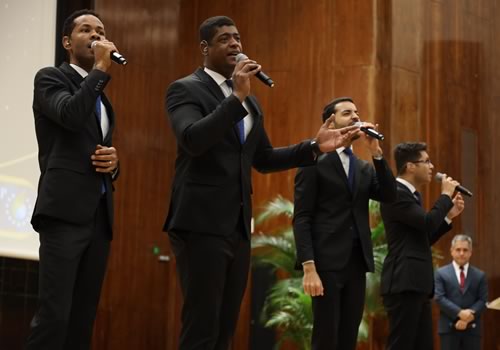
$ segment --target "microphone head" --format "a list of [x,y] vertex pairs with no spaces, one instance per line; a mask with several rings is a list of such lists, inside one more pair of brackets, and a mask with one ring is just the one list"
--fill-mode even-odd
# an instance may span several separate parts
[[444,176],[445,175],[439,172],[437,172],[435,176],[435,180],[439,182],[441,182]]
[[243,60],[248,59],[248,55],[247,57],[244,53],[238,53],[236,56],[236,62],[239,62]]

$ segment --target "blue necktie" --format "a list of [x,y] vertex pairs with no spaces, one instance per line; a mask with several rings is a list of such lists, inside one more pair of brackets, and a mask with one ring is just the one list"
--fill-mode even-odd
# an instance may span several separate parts
[[[101,97],[99,94],[96,100],[96,113],[98,121],[98,127],[101,128]],[[104,194],[106,191],[106,187],[104,177],[103,180],[101,188],[101,194]]]
[[[236,127],[237,129],[240,142],[242,145],[245,141],[245,139],[244,122],[242,118],[237,124]],[[225,81],[232,93],[233,88],[233,84],[232,80],[228,79]]]
[[351,192],[353,192],[354,186],[355,166],[356,157],[354,155],[351,148],[345,148],[343,152],[348,155],[349,159],[348,181]]

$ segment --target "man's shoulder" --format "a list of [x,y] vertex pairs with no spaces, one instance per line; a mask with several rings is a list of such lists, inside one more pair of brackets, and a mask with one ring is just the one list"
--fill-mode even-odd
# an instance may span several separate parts
[[485,274],[485,272],[478,268],[474,266],[470,265],[469,266],[469,271],[470,271],[480,276],[486,275]]
[[436,270],[436,274],[442,274],[446,272],[446,271],[450,269],[450,266],[452,269],[452,263],[450,263],[445,265],[444,265],[440,267],[437,269]]

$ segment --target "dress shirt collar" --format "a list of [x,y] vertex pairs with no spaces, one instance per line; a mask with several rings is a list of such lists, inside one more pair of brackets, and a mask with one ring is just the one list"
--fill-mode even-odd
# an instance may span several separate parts
[[415,186],[406,180],[402,178],[398,177],[397,176],[396,180],[407,187],[410,191],[413,194],[416,190]]
[[[340,147],[336,149],[336,153],[337,152],[339,156],[342,155],[348,156],[347,155],[343,153],[343,152],[346,147]],[[352,145],[350,147],[354,154],[354,151]]]
[[76,71],[84,78],[88,75],[88,72],[86,71],[82,68],[74,64],[70,64],[71,67]]
[[[453,266],[456,273],[458,276],[460,273],[460,266],[454,261],[452,261]],[[463,266],[463,270],[466,277],[467,275],[469,265],[469,263],[467,263]]]
[[220,86],[225,83],[226,79],[227,80],[224,76],[219,73],[212,70],[206,67],[204,67],[204,71],[216,82],[218,86]]

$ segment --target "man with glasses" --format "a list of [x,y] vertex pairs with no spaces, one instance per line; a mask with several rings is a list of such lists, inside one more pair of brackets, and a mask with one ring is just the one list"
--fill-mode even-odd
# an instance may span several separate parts
[[[380,201],[396,201],[396,182],[389,166],[384,159],[378,140],[365,134],[359,134],[361,143],[371,155],[373,164],[357,158],[354,154],[350,143],[345,147],[338,148],[333,152],[319,156],[316,167],[303,167],[298,170],[295,180],[295,205],[293,225],[296,243],[298,260],[304,271],[303,287],[305,292],[313,297],[312,304],[314,319],[312,341],[312,350],[352,350],[356,348],[359,325],[363,314],[366,280],[366,271],[374,272],[374,262],[369,221],[369,199]],[[350,97],[341,97],[334,100],[325,106],[322,117],[324,121],[333,118],[332,127],[339,129],[352,125],[360,121],[356,106]],[[376,128],[371,123],[363,123],[366,127]]]
[[459,183],[446,175],[442,176],[441,193],[430,211],[426,212],[423,207],[422,198],[418,190],[431,181],[433,168],[426,150],[426,143],[401,143],[395,147],[394,155],[398,173],[398,198],[394,203],[381,203],[381,215],[385,225],[388,248],[388,254],[385,260],[382,272],[381,290],[384,306],[388,314],[390,330],[387,345],[388,350],[433,350],[432,324],[430,300],[433,296],[434,284],[431,245],[435,243],[440,237],[451,229],[451,220],[464,210],[464,201],[460,194],[453,195]]

